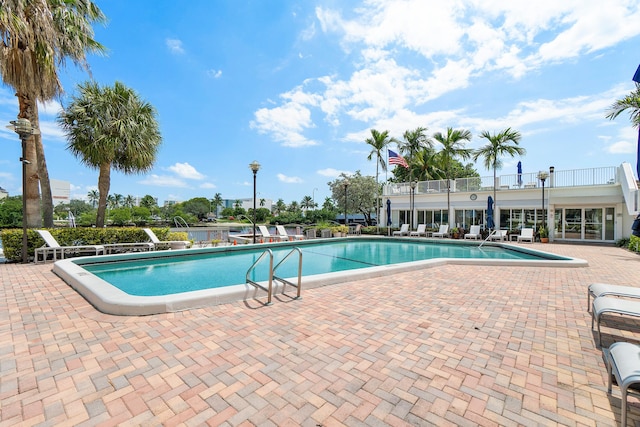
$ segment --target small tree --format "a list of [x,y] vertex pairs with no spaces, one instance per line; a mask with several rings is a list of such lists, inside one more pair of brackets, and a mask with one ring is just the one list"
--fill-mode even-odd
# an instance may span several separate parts
[[341,174],[340,178],[328,183],[332,193],[332,197],[340,213],[340,207],[345,207],[345,182],[348,182],[346,194],[346,199],[347,213],[359,213],[363,215],[368,225],[372,223],[371,215],[376,211],[377,187],[374,176],[362,176],[359,170],[351,176],[346,176],[345,174]]

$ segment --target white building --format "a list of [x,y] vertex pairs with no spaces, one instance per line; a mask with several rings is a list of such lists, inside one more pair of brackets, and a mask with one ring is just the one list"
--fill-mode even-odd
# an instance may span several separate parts
[[412,223],[411,229],[424,222],[429,228],[448,223],[451,228],[458,227],[468,230],[471,225],[481,225],[484,230],[487,220],[488,197],[493,197],[495,188],[494,222],[496,228],[505,229],[517,234],[524,227],[536,229],[543,224],[548,228],[551,241],[577,241],[612,242],[631,235],[631,226],[638,211],[639,190],[631,164],[624,163],[617,167],[556,171],[551,167],[543,184],[538,173],[501,175],[493,183],[493,177],[465,178],[450,181],[450,209],[447,211],[447,180],[416,182],[413,186],[407,183],[385,185],[383,193],[382,225],[386,225],[388,218],[386,206],[390,202],[390,221],[393,228],[405,223]]

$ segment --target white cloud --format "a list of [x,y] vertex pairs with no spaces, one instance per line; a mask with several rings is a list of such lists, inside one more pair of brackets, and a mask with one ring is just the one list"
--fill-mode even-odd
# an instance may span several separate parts
[[51,100],[44,103],[38,102],[38,109],[39,117],[42,117],[44,115],[51,116],[55,116],[63,109],[61,104],[56,100]]
[[165,42],[170,52],[174,54],[184,54],[185,52],[182,41],[178,39],[172,39],[168,38]]
[[222,75],[222,70],[219,70],[211,69],[206,72],[209,77],[216,79],[221,77]]
[[636,151],[637,144],[629,141],[618,141],[606,147],[606,152],[613,154],[628,154],[635,153]]
[[211,183],[204,183],[200,185],[199,188],[206,189],[213,189],[218,187],[215,184]]
[[301,178],[297,177],[290,177],[280,173],[277,176],[278,180],[285,183],[292,184],[302,183],[303,181]]
[[186,183],[182,180],[178,178],[171,176],[163,176],[152,174],[137,182],[140,184],[154,186],[171,187],[175,187],[184,188],[188,187]]
[[195,168],[188,163],[177,163],[172,166],[169,166],[167,169],[173,172],[181,178],[196,180],[201,180],[205,178],[205,176],[197,171]]
[[322,176],[333,178],[337,178],[341,176],[342,175],[350,175],[353,173],[350,171],[341,171],[336,169],[330,168],[325,168],[327,169],[322,169],[317,171],[318,174]]

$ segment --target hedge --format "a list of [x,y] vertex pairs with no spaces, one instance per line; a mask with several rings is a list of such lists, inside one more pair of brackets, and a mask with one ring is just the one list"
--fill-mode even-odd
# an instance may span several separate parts
[[[58,228],[48,229],[61,246],[88,245],[94,245],[120,243],[148,242],[149,238],[141,228],[127,227],[110,227],[108,228]],[[23,229],[7,229],[0,232],[4,256],[8,261],[21,261],[22,255],[22,243]],[[188,240],[187,232],[170,232],[170,228],[150,228],[161,241],[170,240]],[[29,258],[33,259],[35,249],[44,246],[45,242],[35,230],[27,229]]]

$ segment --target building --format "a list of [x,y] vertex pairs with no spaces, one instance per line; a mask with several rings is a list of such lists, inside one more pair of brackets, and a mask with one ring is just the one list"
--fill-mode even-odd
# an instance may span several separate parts
[[3,198],[8,198],[9,194],[8,191],[7,191],[1,187],[0,188],[0,200],[5,199]]
[[495,189],[494,219],[496,228],[518,233],[521,228],[538,228],[544,224],[548,228],[550,241],[569,241],[611,242],[631,236],[631,226],[638,211],[639,190],[632,168],[628,162],[616,167],[610,167],[557,171],[552,167],[548,171],[524,174],[499,175],[493,183],[493,176],[451,180],[449,189],[450,209],[447,209],[447,180],[388,184],[384,186],[382,219],[384,226],[390,218],[391,226],[396,227],[409,222],[412,230],[422,223],[434,228],[441,224],[449,224],[451,228],[458,227],[468,230],[471,225],[480,225],[485,230],[487,222],[488,198],[494,198]]

